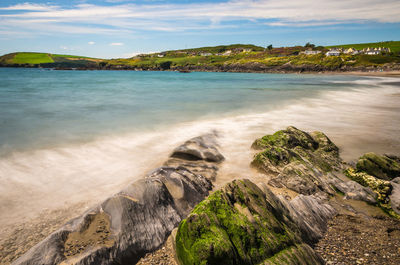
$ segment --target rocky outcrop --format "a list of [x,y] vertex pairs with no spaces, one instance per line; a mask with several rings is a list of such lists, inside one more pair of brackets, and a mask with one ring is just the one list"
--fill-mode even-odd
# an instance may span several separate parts
[[381,156],[371,152],[367,153],[360,157],[356,165],[356,170],[359,172],[364,172],[377,178],[385,180],[390,180],[397,177],[400,177],[400,168],[399,157],[391,155],[385,155]]
[[195,207],[187,219],[183,220],[179,226],[176,237],[176,244],[177,256],[182,264],[318,264],[323,264],[323,260],[306,244],[301,239],[301,230],[293,220],[288,210],[276,196],[269,190],[265,193],[258,187],[248,180],[235,180],[221,189],[216,191],[205,200]]
[[[212,183],[205,175],[214,176],[218,168],[214,163],[222,161],[223,157],[216,148],[215,135],[209,135],[190,140],[175,150],[171,157],[174,161],[174,166],[164,166],[155,170],[142,179],[134,182],[117,194],[109,198],[99,205],[93,208],[78,218],[72,220],[31,249],[24,255],[14,262],[14,264],[40,264],[44,265],[57,264],[133,264],[148,252],[154,251],[163,244],[171,232],[190,211],[193,207],[207,196],[212,187]],[[197,163],[205,163],[210,166],[201,170],[207,174],[196,173],[183,166],[184,162],[192,163],[192,156],[197,156]],[[178,152],[192,155],[190,156],[177,155]]]
[[289,210],[290,215],[300,228],[303,241],[309,244],[313,244],[317,242],[321,239],[323,235],[327,228],[327,224],[329,220],[337,214],[337,211],[330,205],[324,202],[319,198],[312,195],[308,196],[303,195],[299,195],[288,203],[286,205]]
[[328,182],[334,172],[342,169],[342,163],[339,155],[338,148],[326,135],[321,132],[314,132],[309,134],[294,127],[289,127],[285,130],[281,130],[271,135],[267,135],[255,141],[252,146],[255,150],[262,150],[260,153],[256,154],[251,164],[255,167],[273,177],[269,182],[270,185],[281,188],[284,187],[295,191],[300,194],[309,195],[321,192],[330,194],[334,194],[334,190]]
[[183,144],[175,149],[172,154],[168,160],[165,164],[167,166],[182,166],[197,174],[203,175],[211,181],[215,181],[218,169],[217,164],[218,164],[224,161],[224,158],[217,148],[218,146],[216,139],[216,133],[208,134],[193,138],[187,141]]

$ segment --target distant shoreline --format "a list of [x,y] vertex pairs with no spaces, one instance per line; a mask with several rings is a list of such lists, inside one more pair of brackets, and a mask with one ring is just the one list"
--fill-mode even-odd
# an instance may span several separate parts
[[88,71],[98,70],[111,71],[134,71],[145,72],[149,71],[170,72],[180,72],[184,73],[197,72],[219,72],[242,73],[256,73],[279,74],[312,74],[335,75],[347,75],[370,76],[393,77],[400,77],[400,70],[374,70],[370,69],[362,70],[361,69],[345,71],[341,70],[331,71],[333,70],[311,70],[306,67],[297,71],[294,69],[289,70],[275,69],[258,69],[254,70],[250,69],[240,69],[240,67],[235,69],[207,69],[207,67],[203,68],[193,69],[167,69],[169,70],[153,69],[115,68],[88,68],[90,67],[82,68],[68,68],[64,67],[62,68],[30,66],[1,66],[0,64],[0,68],[27,68],[46,69],[51,70]]

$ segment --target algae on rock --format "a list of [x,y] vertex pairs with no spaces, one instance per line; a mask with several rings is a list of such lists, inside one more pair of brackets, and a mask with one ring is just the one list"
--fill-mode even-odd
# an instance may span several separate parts
[[400,164],[396,161],[396,157],[391,157],[386,155],[382,156],[376,154],[372,152],[367,153],[360,157],[357,163],[356,168],[358,172],[365,172],[368,174],[384,180],[390,180],[400,176]]
[[392,186],[390,182],[385,180],[380,179],[370,175],[364,172],[357,172],[354,168],[349,168],[345,170],[346,176],[360,184],[364,186],[372,189],[376,196],[377,205],[390,215],[399,219],[400,217],[392,208],[390,202],[389,196],[392,191]]
[[176,244],[177,256],[182,264],[323,264],[323,262],[308,245],[303,243],[300,236],[300,229],[291,219],[288,211],[271,192],[265,193],[249,180],[235,180],[221,189],[216,191],[206,199],[196,206],[188,217],[180,223],[176,238]]
[[271,185],[278,187],[284,186],[299,193],[308,195],[323,191],[329,193],[333,193],[334,191],[323,177],[334,171],[342,168],[342,162],[339,156],[339,149],[323,132],[313,132],[309,134],[294,127],[290,126],[285,130],[278,131],[272,135],[267,135],[255,141],[252,146],[255,150],[263,150],[255,155],[251,165],[266,173],[272,174],[274,177],[270,182]]

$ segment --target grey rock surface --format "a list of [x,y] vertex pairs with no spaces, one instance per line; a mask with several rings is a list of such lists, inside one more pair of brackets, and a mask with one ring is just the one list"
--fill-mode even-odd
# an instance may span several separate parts
[[391,181],[392,187],[393,187],[391,195],[389,196],[392,208],[397,214],[400,214],[400,177],[397,177]]
[[329,178],[329,183],[335,187],[336,189],[344,194],[344,199],[350,199],[364,201],[371,204],[375,204],[376,202],[376,195],[370,188],[366,187],[365,187],[354,181],[344,181],[340,179],[336,178],[331,178],[330,180]]
[[144,178],[130,184],[120,192],[101,203],[77,218],[69,222],[57,231],[35,246],[12,264],[30,265],[35,264],[47,265],[60,264],[97,264],[101,265],[112,264],[134,264],[147,253],[155,250],[163,244],[171,232],[190,211],[193,207],[207,196],[212,187],[212,183],[205,175],[215,175],[218,168],[213,161],[221,162],[223,157],[214,145],[216,141],[213,135],[201,136],[188,141],[182,146],[174,151],[173,156],[180,152],[198,156],[197,162],[204,161],[208,165],[197,171],[208,174],[201,174],[193,172],[182,165],[192,162],[189,156],[172,157],[175,167],[163,166],[153,171]]

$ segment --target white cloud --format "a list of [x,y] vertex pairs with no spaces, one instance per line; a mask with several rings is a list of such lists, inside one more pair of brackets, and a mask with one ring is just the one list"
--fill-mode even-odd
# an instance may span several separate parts
[[222,3],[215,2],[209,3],[161,4],[124,4],[119,1],[111,0],[115,5],[107,6],[87,4],[82,4],[67,8],[46,5],[25,3],[7,7],[0,8],[0,10],[11,10],[5,14],[0,14],[0,19],[3,25],[14,31],[33,30],[40,32],[53,32],[77,34],[131,34],[135,31],[145,30],[169,32],[174,31],[199,30],[237,26],[239,21],[245,20],[249,23],[271,26],[288,26],[292,27],[323,26],[347,23],[362,23],[366,22],[387,23],[400,23],[400,0],[383,0],[379,1],[373,0],[335,0],[233,0]]
[[111,46],[122,46],[125,44],[123,43],[110,43]]
[[87,43],[90,45],[94,45],[96,43],[92,41],[91,41]]
[[38,11],[49,11],[54,10],[59,7],[55,6],[53,6],[41,4],[27,3],[21,3],[23,4],[18,4],[13,6],[5,7],[0,8],[0,10],[21,10]]

